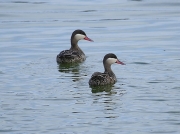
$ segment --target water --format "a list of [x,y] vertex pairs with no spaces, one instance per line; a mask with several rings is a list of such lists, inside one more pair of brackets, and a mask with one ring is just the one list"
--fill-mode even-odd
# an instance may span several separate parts
[[[176,0],[153,0],[149,1],[143,0],[119,0],[104,1],[100,0],[86,1],[77,0],[73,1],[63,1],[53,0],[49,1],[41,0],[24,0],[20,1],[10,0],[1,0],[0,5],[0,133],[23,134],[33,133],[84,134],[100,133],[113,134],[140,134],[161,133],[180,134],[180,100],[179,96],[180,92],[180,49],[179,45],[180,39],[180,2]],[[76,29],[83,29],[89,37],[96,42],[79,41],[79,45],[85,53],[87,57],[86,61],[80,64],[69,67],[58,66],[55,59],[57,54],[61,51],[70,47],[70,39],[71,33]],[[88,81],[92,73],[96,71],[103,71],[102,59],[105,54],[110,52],[115,53],[126,65],[113,65],[112,68],[117,77],[118,81],[114,86],[105,88],[100,90],[94,90],[89,87]]]

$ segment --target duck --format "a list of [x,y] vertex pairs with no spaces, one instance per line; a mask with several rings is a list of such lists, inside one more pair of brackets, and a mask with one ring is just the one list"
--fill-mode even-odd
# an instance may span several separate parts
[[117,81],[117,79],[114,73],[111,68],[111,65],[115,63],[123,65],[125,65],[125,63],[121,62],[117,57],[116,55],[112,53],[109,53],[105,55],[103,59],[104,71],[104,73],[98,72],[93,73],[89,81],[89,86],[92,87],[100,86],[111,85],[115,84]]
[[70,63],[83,62],[86,58],[85,54],[84,53],[80,48],[78,45],[78,41],[81,40],[85,40],[93,42],[93,40],[87,37],[86,33],[82,30],[78,29],[74,31],[71,36],[71,46],[69,50],[64,50],[59,53],[56,58],[57,63]]

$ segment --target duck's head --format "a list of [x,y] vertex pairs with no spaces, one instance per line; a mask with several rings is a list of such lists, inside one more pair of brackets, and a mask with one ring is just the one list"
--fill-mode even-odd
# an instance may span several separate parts
[[105,66],[106,63],[106,65],[110,65],[115,63],[123,65],[126,65],[124,63],[119,60],[115,54],[111,53],[107,54],[104,56],[103,62]]
[[71,40],[71,42],[77,43],[79,40],[85,40],[93,42],[93,40],[87,37],[86,33],[82,30],[78,30],[80,29],[76,30],[72,33]]

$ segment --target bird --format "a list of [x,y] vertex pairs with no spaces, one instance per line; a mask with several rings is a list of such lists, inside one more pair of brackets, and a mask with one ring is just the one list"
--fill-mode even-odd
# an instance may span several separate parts
[[84,53],[80,48],[78,45],[78,41],[81,40],[85,40],[93,42],[93,40],[87,37],[86,33],[82,30],[78,29],[76,30],[72,33],[71,40],[71,46],[69,50],[64,50],[59,53],[56,58],[57,63],[70,63],[83,62],[86,58],[85,54]]
[[111,66],[113,63],[122,64],[120,65],[125,65],[125,63],[124,63],[119,60],[118,59],[116,55],[112,53],[109,53],[105,55],[103,61],[104,69],[104,73],[98,72],[93,73],[89,81],[89,86],[92,87],[100,86],[111,85],[115,84],[117,81],[117,79],[111,68]]

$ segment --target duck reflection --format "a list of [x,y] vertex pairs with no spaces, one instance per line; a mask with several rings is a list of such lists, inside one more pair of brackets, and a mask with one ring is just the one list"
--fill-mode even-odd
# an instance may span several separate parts
[[79,74],[79,63],[66,63],[62,64],[58,64],[58,71],[61,72],[67,73],[71,73],[71,72],[75,74]]
[[[101,87],[97,88],[97,87],[92,89],[92,92],[94,92],[94,94],[92,94],[93,99],[92,104],[93,106],[97,106],[99,108],[100,105],[101,109],[101,110],[97,111],[100,113],[96,115],[96,118],[118,118],[120,116],[119,111],[123,106],[123,102],[121,101],[122,97],[125,93],[125,90],[121,89],[120,87],[115,85],[111,86],[110,85],[107,87]],[[98,92],[100,93],[97,93]]]
[[105,92],[103,91],[107,92],[110,92],[112,89],[113,85],[106,85],[104,86],[99,86],[91,87],[91,88],[92,93]]
[[58,68],[57,66],[59,72],[62,73],[66,73],[65,76],[66,77],[68,78],[71,77],[72,81],[75,82],[80,80],[81,79],[80,72],[80,67],[81,63],[65,63],[61,64],[58,64]]

